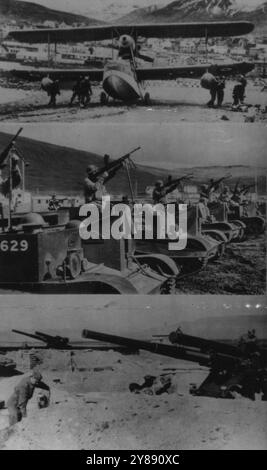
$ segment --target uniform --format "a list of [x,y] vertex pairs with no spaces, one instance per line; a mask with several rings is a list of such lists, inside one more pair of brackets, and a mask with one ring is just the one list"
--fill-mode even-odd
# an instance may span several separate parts
[[90,165],[87,169],[87,175],[85,179],[84,180],[84,193],[85,203],[90,203],[99,199],[106,193],[104,184],[105,180],[109,177],[109,173],[105,172],[99,177],[95,179],[93,175],[97,173],[97,169],[94,165]]
[[217,103],[218,107],[221,107],[223,103],[224,97],[225,82],[224,78],[220,78],[222,79],[218,79],[217,90]]
[[31,378],[37,376],[42,378],[41,374],[34,372],[32,376],[25,377],[16,385],[13,393],[10,397],[7,402],[7,406],[9,413],[9,422],[10,426],[11,426],[20,421],[22,418],[27,416],[27,405],[28,401],[32,398],[34,391],[36,387],[49,391],[49,387],[42,381],[36,379],[35,383],[32,382]]
[[234,100],[233,104],[234,106],[238,106],[239,104],[243,104],[245,97],[245,89],[247,84],[247,80],[245,78],[241,78],[238,84],[236,85],[235,86],[233,90],[233,100]]
[[48,93],[50,97],[50,101],[49,101],[48,105],[55,107],[56,105],[56,99],[57,95],[60,95],[59,82],[60,81],[57,80],[53,81],[49,89],[49,91]]
[[92,91],[90,82],[89,77],[85,77],[80,83],[80,103],[82,106],[86,106],[90,101],[90,96],[92,95]]
[[167,193],[165,189],[162,181],[157,181],[155,185],[155,187],[152,194],[153,202],[155,204],[160,204],[158,203],[165,204],[166,204],[167,200],[167,196],[166,198]]
[[82,78],[78,79],[73,88],[73,93],[70,101],[70,105],[72,105],[76,97],[78,97],[79,103],[80,101],[81,86],[81,82]]

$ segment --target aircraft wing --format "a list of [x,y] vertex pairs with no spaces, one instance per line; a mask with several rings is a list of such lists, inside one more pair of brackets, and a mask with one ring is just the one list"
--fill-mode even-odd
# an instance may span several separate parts
[[31,29],[18,30],[10,31],[8,38],[12,38],[18,41],[28,43],[47,43],[51,42],[62,43],[74,42],[97,41],[108,40],[124,34],[130,35],[136,38],[139,36],[147,38],[176,38],[180,37],[184,38],[189,37],[217,37],[238,36],[249,33],[255,28],[251,22],[241,21],[235,22],[218,22],[196,23],[168,23],[116,25],[81,27],[77,28]]
[[173,80],[179,78],[201,78],[204,73],[208,71],[216,75],[229,76],[237,74],[245,74],[254,69],[254,64],[243,62],[238,63],[226,64],[215,65],[217,64],[209,64],[178,66],[142,68],[138,68],[136,71],[137,75],[139,81],[152,80]]
[[0,75],[12,76],[22,80],[29,81],[40,81],[44,77],[48,75],[53,79],[57,79],[62,82],[75,81],[78,77],[83,76],[89,76],[91,81],[101,82],[103,78],[103,69],[94,69],[86,68],[72,69],[40,68],[35,68],[31,67],[27,68],[16,69],[5,72],[1,72]]

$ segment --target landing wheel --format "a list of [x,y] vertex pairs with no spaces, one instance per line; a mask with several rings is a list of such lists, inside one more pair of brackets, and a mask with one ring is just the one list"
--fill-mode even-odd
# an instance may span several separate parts
[[68,258],[67,269],[68,267],[68,272],[70,276],[71,279],[75,279],[76,278],[80,275],[82,266],[81,265],[81,261],[80,257],[78,253],[71,253]]
[[101,92],[100,97],[100,104],[104,105],[107,104],[108,100],[108,98],[106,94],[107,93]]
[[147,105],[151,105],[151,102],[150,95],[147,91],[144,96],[144,103]]

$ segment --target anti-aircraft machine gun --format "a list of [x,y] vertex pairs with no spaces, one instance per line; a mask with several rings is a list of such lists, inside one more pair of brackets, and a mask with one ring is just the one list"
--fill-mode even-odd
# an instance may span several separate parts
[[106,181],[110,178],[110,173],[113,173],[123,166],[124,163],[128,163],[130,161],[134,166],[134,164],[131,159],[130,156],[141,148],[139,145],[138,147],[134,149],[126,154],[113,161],[109,161],[109,157],[107,154],[105,157],[105,165],[97,171],[94,173],[93,178],[96,179],[103,175],[104,173],[108,173],[109,177],[104,180]]
[[267,401],[267,349],[259,346],[254,332],[249,332],[247,338],[243,338],[237,346],[217,341],[213,341],[185,334],[179,329],[169,334],[169,338],[170,344],[165,344],[139,340],[92,331],[86,329],[82,331],[82,338],[88,338],[126,346],[135,349],[140,349],[161,355],[193,362],[209,368],[209,375],[199,387],[195,386],[191,388],[190,393],[194,395],[221,398],[235,398],[235,392],[253,400],[255,399],[255,393],[262,393],[262,400]]

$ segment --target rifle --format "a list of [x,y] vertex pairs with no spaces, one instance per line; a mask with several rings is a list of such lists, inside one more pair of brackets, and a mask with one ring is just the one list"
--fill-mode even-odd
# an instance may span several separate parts
[[127,159],[129,159],[132,154],[141,148],[140,146],[138,147],[119,158],[109,163],[97,171],[93,176],[94,179],[96,179],[106,172],[108,173],[111,171],[117,171],[123,164]]
[[8,156],[9,153],[17,138],[21,132],[22,132],[23,128],[20,128],[17,132],[16,134],[11,140],[2,152],[1,151],[0,158],[0,169],[4,167],[5,166],[4,162]]
[[188,174],[181,177],[166,183],[165,183],[164,187],[166,194],[168,194],[173,191],[177,187],[180,182],[184,180],[188,180],[192,179],[193,175],[194,174]]

